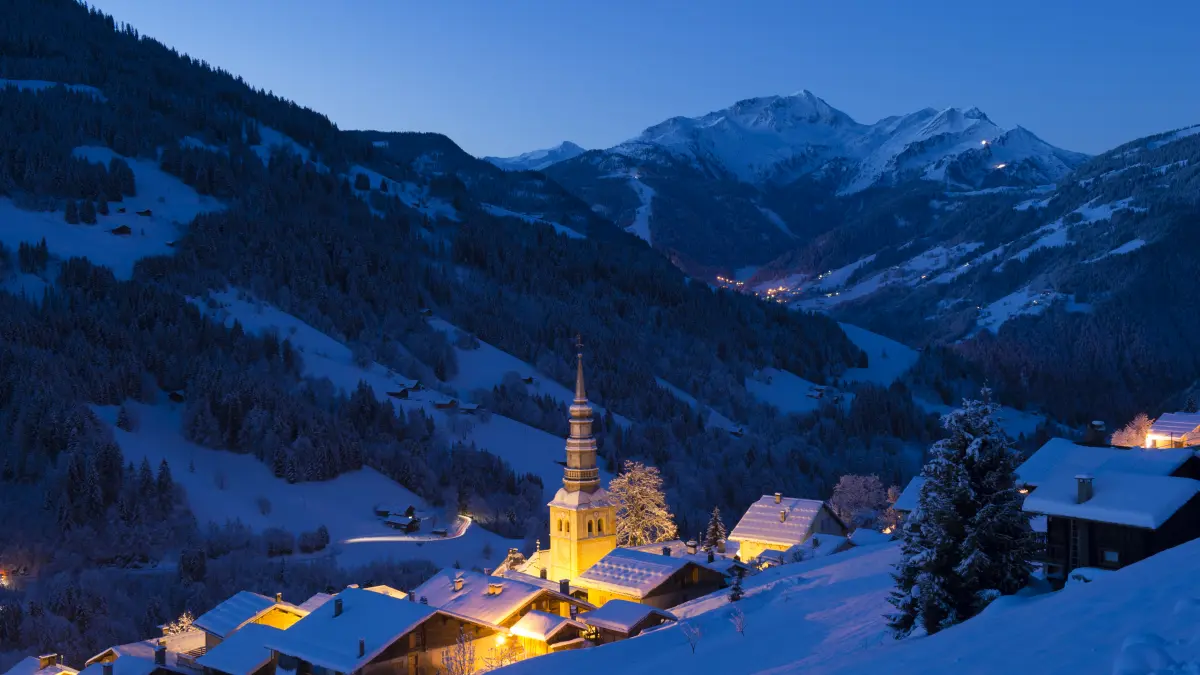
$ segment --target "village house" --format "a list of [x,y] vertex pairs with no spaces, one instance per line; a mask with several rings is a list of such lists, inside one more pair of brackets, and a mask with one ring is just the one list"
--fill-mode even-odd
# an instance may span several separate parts
[[746,562],[752,561],[762,552],[768,550],[785,552],[795,545],[803,544],[816,534],[843,537],[847,536],[847,528],[824,501],[784,497],[779,493],[761,497],[751,506],[730,533],[728,539],[739,544],[739,557]]
[[565,649],[586,646],[583,635],[588,626],[578,620],[536,610],[531,610],[523,616],[509,630],[519,641],[524,658],[539,656]]
[[892,508],[902,519],[916,509],[920,492],[925,480],[924,478],[918,475],[909,482],[893,504]]
[[580,615],[578,619],[592,629],[589,633],[590,641],[596,644],[604,644],[634,637],[646,630],[668,622],[673,622],[677,620],[675,616],[669,612],[644,604],[616,599],[608,602],[602,607]]
[[44,655],[25,657],[3,675],[77,675],[78,671],[63,664],[61,656],[53,653]]
[[575,598],[561,586],[555,589],[511,578],[488,575],[466,570],[444,569],[411,591],[411,595],[433,607],[483,624],[507,628],[514,626],[529,611],[539,611],[570,619],[579,612],[594,609],[593,605]]
[[275,653],[265,645],[275,639],[283,630],[266,624],[252,623],[246,625],[195,659],[195,663],[204,668],[206,672],[228,675],[274,675],[276,668]]
[[616,599],[641,603],[662,609],[666,609],[726,587],[726,576],[720,569],[686,559],[666,555],[667,551],[658,554],[627,548],[616,548],[582,573],[574,582],[588,591],[588,602],[600,607]]
[[203,671],[184,655],[204,650],[206,633],[192,629],[173,635],[159,637],[132,643],[111,647],[87,660],[80,675],[194,675]]
[[1163,414],[1152,423],[1144,443],[1145,448],[1176,448],[1196,446],[1200,445],[1200,413],[1175,412]]
[[270,626],[281,630],[290,627],[306,615],[305,611],[293,605],[283,602],[280,594],[273,598],[247,591],[241,591],[194,620],[193,627],[205,633],[205,647],[210,650],[248,624],[258,624]]

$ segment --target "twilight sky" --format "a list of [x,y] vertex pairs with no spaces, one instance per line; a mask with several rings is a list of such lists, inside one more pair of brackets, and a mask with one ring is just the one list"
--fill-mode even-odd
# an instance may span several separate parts
[[809,90],[863,123],[928,107],[978,106],[1001,126],[1023,125],[1053,144],[1084,152],[1100,152],[1133,138],[1200,122],[1200,53],[1193,33],[1200,22],[1200,3],[1193,0],[1011,0],[985,3],[950,0],[516,0],[91,0],[92,4],[170,46],[242,76],[249,82],[322,112],[344,129],[414,130],[443,132],[472,154],[506,156],[571,140],[587,148],[612,146],[669,117],[699,115],[749,97]]

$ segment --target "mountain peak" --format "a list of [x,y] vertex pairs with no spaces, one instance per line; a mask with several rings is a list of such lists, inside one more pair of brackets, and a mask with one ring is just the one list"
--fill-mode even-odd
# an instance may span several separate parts
[[517,171],[527,170],[540,171],[555,163],[571,159],[586,152],[584,148],[570,141],[565,141],[552,148],[532,151],[513,157],[483,157],[482,159],[504,170]]

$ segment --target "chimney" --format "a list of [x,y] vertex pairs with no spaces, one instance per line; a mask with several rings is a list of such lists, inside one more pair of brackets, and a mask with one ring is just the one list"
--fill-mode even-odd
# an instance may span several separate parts
[[782,495],[780,492],[776,492],[775,494],[774,492],[774,501],[777,505],[781,503]]
[[341,615],[343,611],[343,602],[342,598],[334,598],[333,615],[335,618]]
[[569,579],[563,579],[559,581],[559,590],[561,594],[566,595],[570,595],[570,586]]
[[43,669],[57,664],[58,660],[58,654],[53,653],[38,656],[39,665],[39,669]]
[[502,591],[503,586],[499,583],[488,583],[488,595],[499,595]]
[[780,510],[779,518],[781,523],[786,521],[787,512],[785,508]]
[[407,596],[409,601],[414,603],[417,601],[417,597],[411,593],[410,592]]
[[1093,477],[1088,474],[1081,474],[1076,476],[1077,484],[1077,503],[1081,504],[1090,500],[1093,495]]
[[463,580],[461,576],[456,576],[453,581],[453,590],[456,592],[463,590]]
[[720,539],[717,543],[717,553],[726,553],[726,543],[724,539]]
[[543,568],[540,569],[540,578],[544,580],[548,578],[548,574],[547,569],[543,567]]
[[358,642],[358,655],[361,659],[365,654],[365,639],[360,638]]
[[1106,431],[1104,422],[1099,420],[1093,420],[1089,425],[1085,432],[1082,445],[1091,446],[1102,446],[1106,445]]
[[275,602],[278,603],[282,603],[283,601],[281,592],[277,592],[275,595]]
[[709,563],[713,563],[715,559],[715,555],[712,549],[708,549],[707,554],[707,560]]
[[102,664],[102,675],[113,675],[113,666],[112,662],[107,662]]
[[426,596],[420,596],[420,600],[419,598],[420,603],[424,605],[428,605],[428,600]]
[[662,549],[662,555],[665,556],[670,557],[671,555],[671,550],[670,546],[663,546]]
[[165,644],[161,641],[155,646],[154,655],[154,663],[158,666],[166,666],[166,658],[167,650]]
[[695,555],[697,552],[698,545],[697,541],[693,540],[686,541],[687,553],[690,555]]
[[493,568],[484,568],[483,571],[484,576],[491,576],[493,572]]

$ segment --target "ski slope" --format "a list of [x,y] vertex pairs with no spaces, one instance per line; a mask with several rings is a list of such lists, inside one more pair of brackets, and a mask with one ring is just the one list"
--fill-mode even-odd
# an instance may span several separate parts
[[[183,405],[168,403],[153,406],[126,404],[137,424],[131,433],[115,428],[116,407],[94,407],[98,415],[109,423],[126,460],[138,464],[144,456],[156,471],[160,461],[167,460],[174,480],[185,488],[188,504],[200,525],[238,520],[258,532],[270,527],[282,527],[296,534],[326,525],[334,545],[324,555],[334,555],[341,566],[351,567],[382,560],[426,559],[440,566],[451,566],[457,561],[464,566],[494,567],[510,546],[518,545],[478,526],[467,526],[458,537],[428,541],[401,539],[374,514],[376,504],[402,508],[412,505],[429,519],[422,522],[422,535],[438,527],[455,528],[455,516],[434,509],[410,491],[370,468],[344,474],[330,481],[289,484],[251,455],[206,448],[185,440],[180,430]],[[269,513],[263,514],[258,503],[265,498],[270,504]],[[489,560],[482,554],[486,545],[493,550]]]

